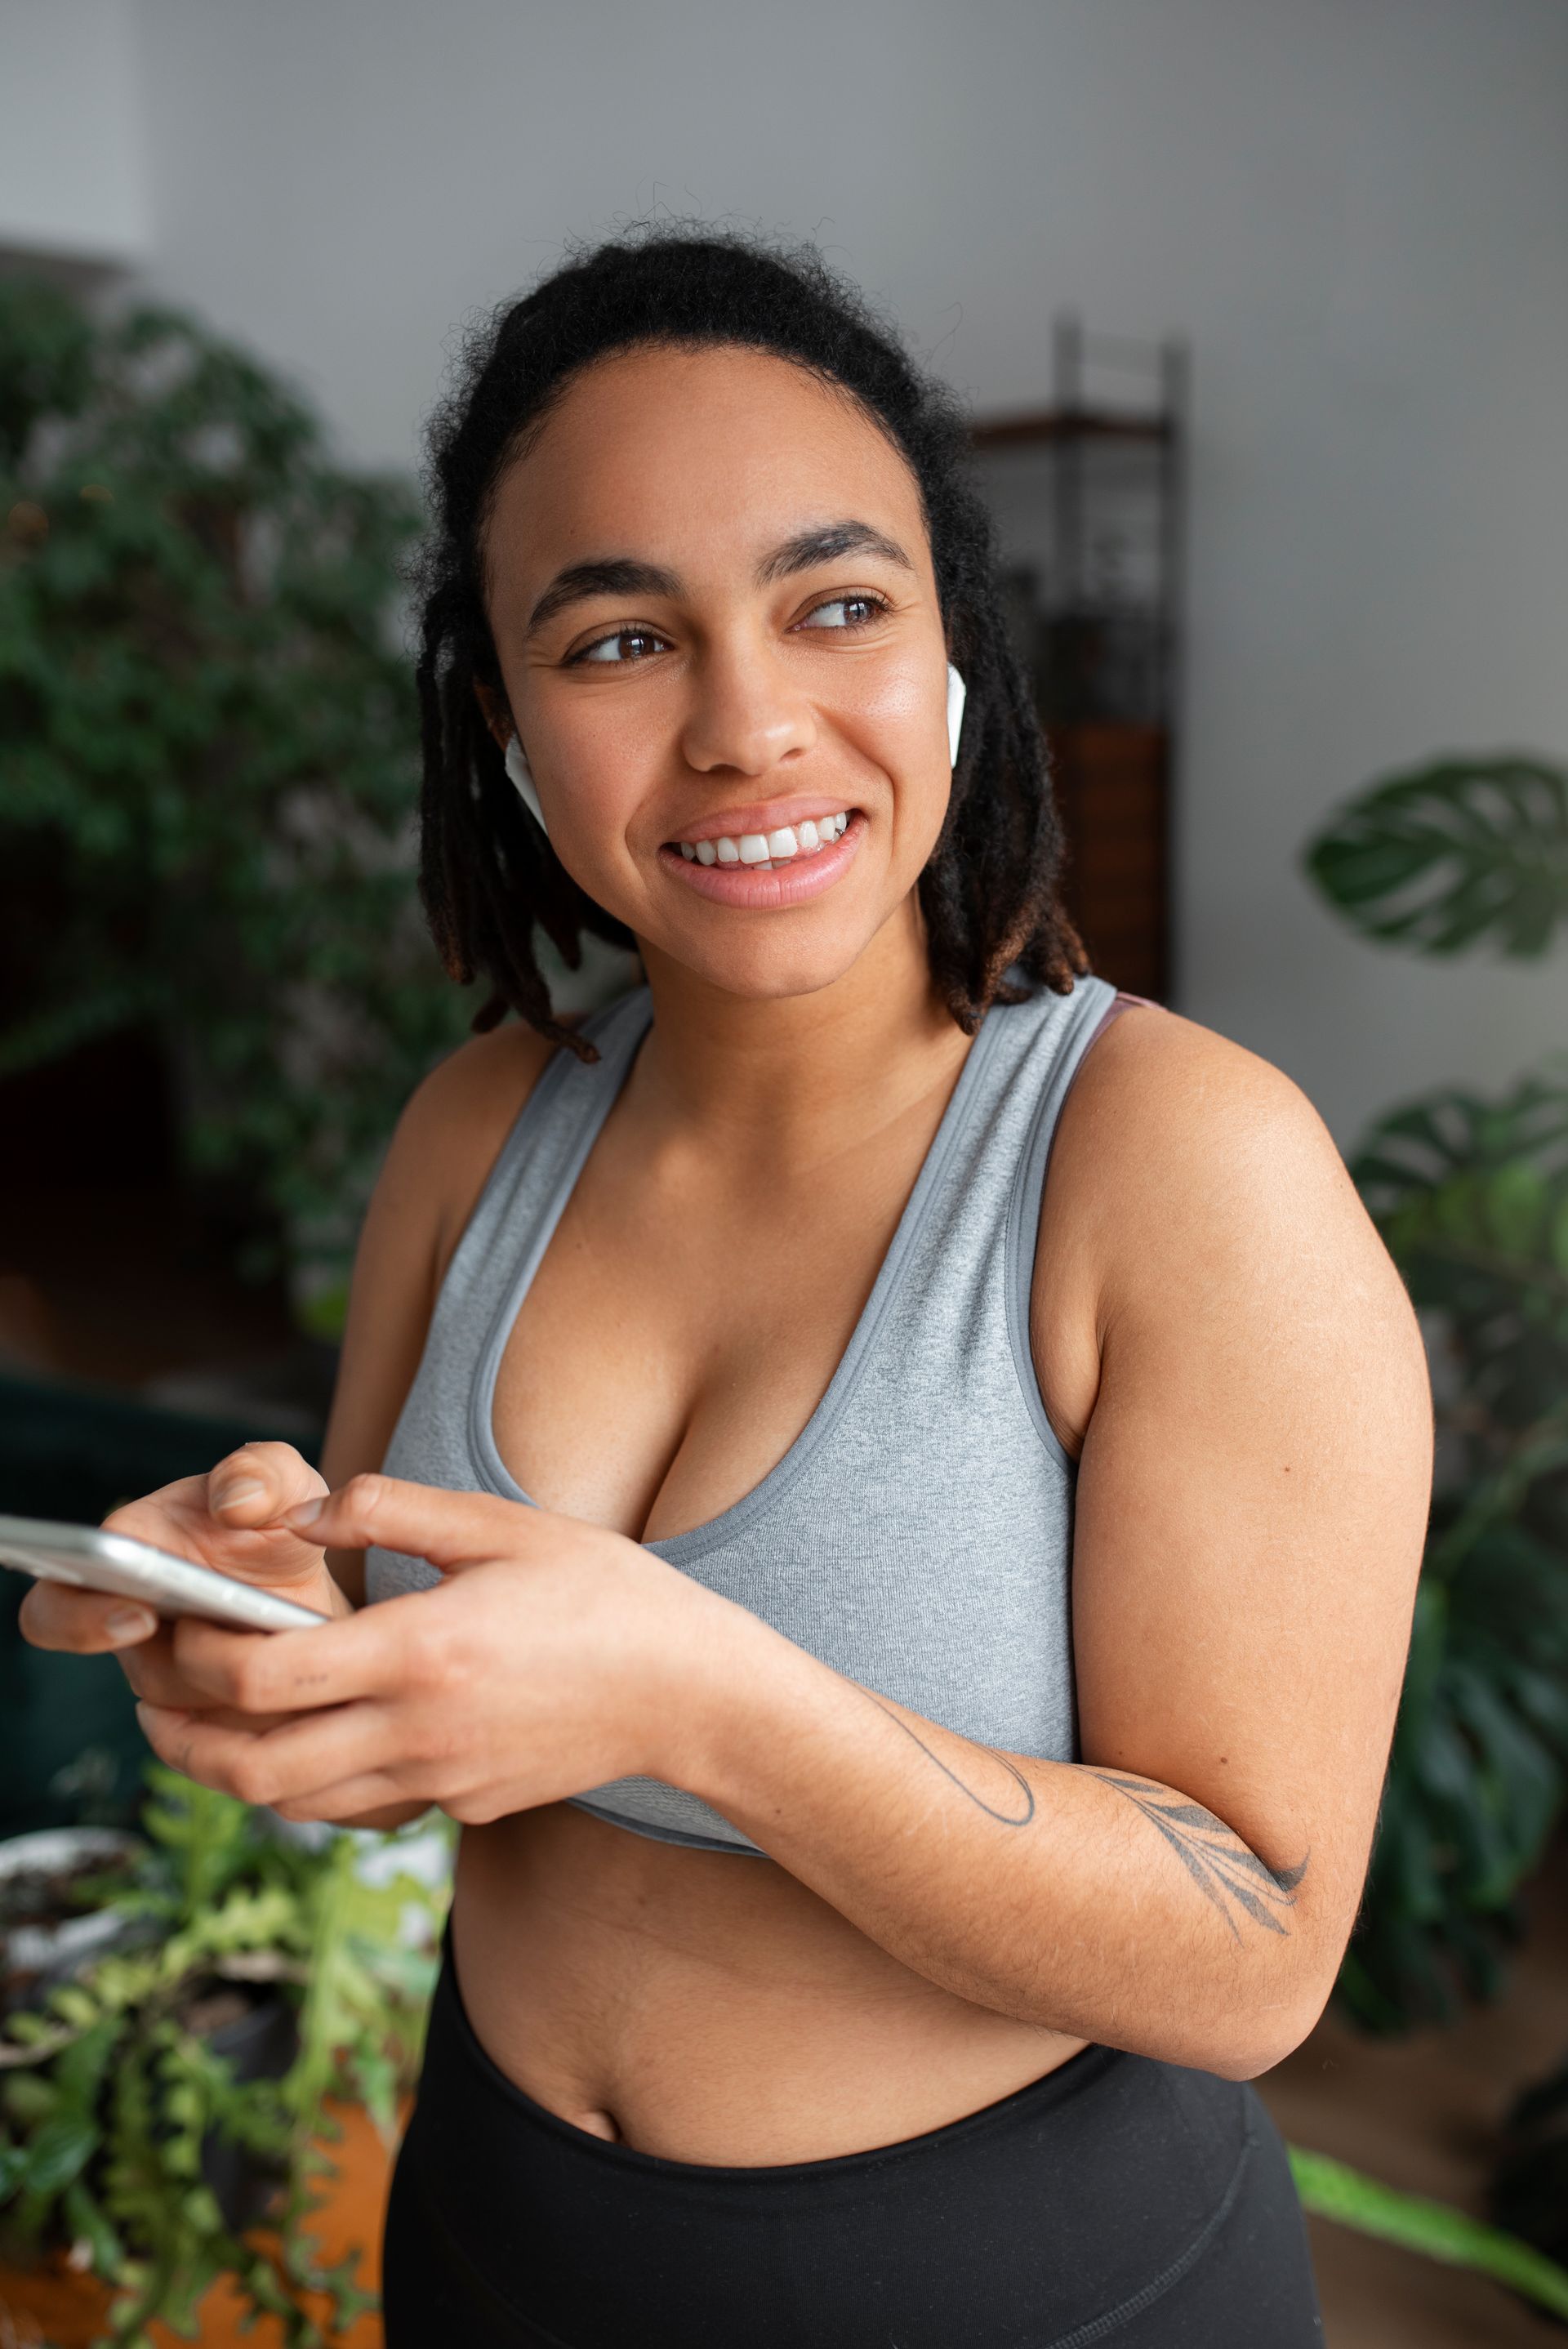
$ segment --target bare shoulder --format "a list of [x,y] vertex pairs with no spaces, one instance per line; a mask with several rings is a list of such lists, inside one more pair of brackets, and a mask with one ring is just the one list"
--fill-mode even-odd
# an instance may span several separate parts
[[1290,1076],[1257,1054],[1185,1017],[1150,1005],[1121,1013],[1090,1048],[1060,1113],[1042,1206],[1030,1316],[1035,1355],[1049,1416],[1076,1457],[1099,1392],[1108,1338],[1113,1330],[1162,1330],[1178,1347],[1224,1316],[1238,1331],[1261,1310],[1310,1316],[1319,1327],[1342,1320],[1424,1371],[1418,1328],[1403,1285],[1320,1113]]
[[428,1236],[435,1279],[438,1285],[507,1135],[556,1048],[531,1030],[512,1021],[465,1043],[430,1071],[411,1095],[397,1124],[377,1188],[377,1207],[400,1224],[407,1215],[420,1222]]
[[1084,1060],[1062,1112],[1052,1156],[1052,1179],[1068,1192],[1085,1184],[1105,1203],[1104,1220],[1117,1223],[1124,1215],[1222,1214],[1258,1176],[1310,1183],[1366,1220],[1340,1154],[1315,1105],[1291,1078],[1273,1063],[1206,1027],[1162,1008],[1148,1006],[1123,1012],[1098,1040]]
[[[510,1023],[462,1046],[427,1075],[409,1099],[397,1123],[365,1219],[355,1262],[337,1384],[323,1454],[323,1470],[334,1485],[362,1470],[378,1468],[418,1368],[443,1276],[503,1142],[554,1049],[530,1030]],[[343,1557],[333,1560],[340,1582],[358,1604],[364,1599],[363,1574],[357,1559]]]

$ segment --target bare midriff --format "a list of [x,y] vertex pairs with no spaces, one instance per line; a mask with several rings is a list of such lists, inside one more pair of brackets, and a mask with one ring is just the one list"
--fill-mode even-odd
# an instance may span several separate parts
[[461,1997],[480,2044],[501,2073],[554,2115],[589,2134],[673,2160],[727,2167],[759,2167],[829,2158],[914,2137],[1001,2099],[1058,2066],[1088,2043],[982,2008],[915,1975],[785,1869],[762,1857],[701,1851],[642,1837],[558,1804],[463,1830],[455,1886],[451,1938]]

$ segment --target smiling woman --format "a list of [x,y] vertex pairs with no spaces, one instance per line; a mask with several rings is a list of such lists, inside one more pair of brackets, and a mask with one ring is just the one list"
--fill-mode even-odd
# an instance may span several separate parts
[[[1094,976],[1057,897],[1060,844],[1039,735],[1010,650],[957,411],[819,259],[708,234],[649,233],[587,254],[491,322],[435,426],[422,647],[424,899],[449,968],[492,988],[479,1035],[419,1089],[396,1133],[363,1237],[323,1484],[283,1448],[256,1446],[112,1521],[339,1619],[262,1640],[189,1619],[121,1648],[156,1750],[181,1770],[297,1817],[387,1824],[438,1803],[465,1828],[418,2105],[397,2159],[384,2251],[387,2343],[944,2349],[1295,2349],[1321,2336],[1302,2224],[1281,2145],[1247,2081],[1301,2040],[1326,2000],[1356,1910],[1401,1677],[1431,1468],[1429,1396],[1415,1316],[1319,1119],[1277,1070]],[[578,1029],[556,1019],[532,947],[541,927],[571,960],[585,931],[636,944],[647,982]],[[30,1593],[27,1636],[60,1647],[117,1644],[91,1593]]]
[[[965,1033],[1016,976],[1065,991],[1088,961],[1056,893],[1062,843],[1031,698],[1008,643],[987,512],[968,471],[966,421],[953,397],[918,373],[861,302],[810,252],[779,256],[734,240],[650,238],[603,247],[506,311],[481,335],[432,434],[431,492],[440,524],[428,550],[420,679],[426,721],[425,901],[450,969],[490,978],[496,1019],[511,1006],[555,1043],[592,1050],[552,1019],[530,939],[535,922],[571,959],[584,928],[624,946],[644,934],[570,851],[552,857],[508,782],[504,754],[515,732],[551,841],[573,813],[555,795],[570,727],[572,804],[579,812],[608,760],[625,791],[632,739],[645,757],[677,679],[704,688],[685,720],[696,750],[665,841],[698,844],[708,812],[688,788],[706,725],[724,722],[724,696],[751,691],[768,643],[773,707],[746,718],[796,795],[814,741],[924,726],[929,744],[945,704],[944,648],[970,697],[961,756],[944,761],[925,855],[913,867],[933,982]],[[734,840],[780,828],[722,793]],[[562,511],[567,472],[581,478],[585,456],[595,484],[590,510]],[[853,812],[819,794],[798,816]],[[759,893],[762,905],[792,903],[801,874],[786,892]],[[830,469],[812,461],[818,446],[852,459]],[[631,512],[644,516],[645,543],[628,543]]]

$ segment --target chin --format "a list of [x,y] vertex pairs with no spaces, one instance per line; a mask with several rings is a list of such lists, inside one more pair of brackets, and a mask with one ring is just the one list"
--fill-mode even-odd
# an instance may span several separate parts
[[660,950],[668,959],[715,988],[745,1000],[771,1001],[814,995],[830,987],[854,968],[875,931],[845,936],[836,924],[831,934],[816,937],[737,937],[662,945]]

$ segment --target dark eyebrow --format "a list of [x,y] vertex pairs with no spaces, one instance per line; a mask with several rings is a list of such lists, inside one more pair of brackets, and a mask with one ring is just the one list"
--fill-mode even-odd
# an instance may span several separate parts
[[847,519],[802,532],[774,550],[758,564],[756,575],[759,585],[772,585],[792,574],[850,554],[871,553],[912,572],[914,566],[899,544],[871,526],[855,519]]
[[680,585],[676,574],[628,557],[583,561],[562,570],[544,590],[529,616],[527,633],[532,635],[570,604],[599,595],[676,596]]
[[[679,595],[682,582],[676,573],[632,558],[602,558],[573,564],[559,572],[536,602],[527,623],[527,633],[532,635],[571,604],[597,595]],[[803,531],[769,553],[756,568],[758,585],[771,585],[796,573],[850,554],[869,553],[913,572],[913,563],[897,543],[868,524],[851,518]]]

